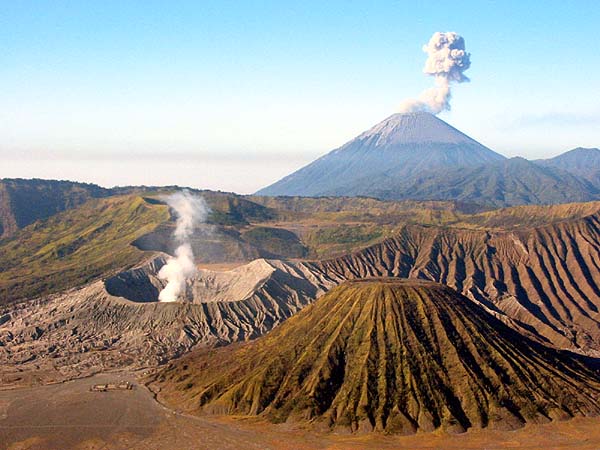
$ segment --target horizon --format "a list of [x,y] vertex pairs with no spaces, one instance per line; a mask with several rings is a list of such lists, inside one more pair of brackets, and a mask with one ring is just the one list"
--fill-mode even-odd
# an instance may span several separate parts
[[473,63],[467,73],[472,82],[454,87],[452,109],[437,116],[465,134],[506,157],[549,158],[578,147],[600,147],[600,110],[596,103],[600,78],[600,51],[594,42],[600,12],[593,1],[580,1],[573,8],[555,0],[542,5],[512,1],[499,5],[465,1],[448,9],[443,2],[414,5],[389,1],[369,6],[344,2],[324,6],[310,2],[301,4],[214,2],[178,2],[175,8],[156,2],[82,4],[63,1],[6,3],[2,7],[5,69],[0,76],[6,93],[0,112],[2,137],[0,178],[68,179],[102,185],[179,185],[251,194],[345,143],[398,110],[401,102],[429,87],[432,81],[422,73],[425,56],[421,48],[435,31],[455,31],[464,36]]
[[[202,154],[184,153],[158,154],[130,153],[123,155],[108,154],[100,152],[87,154],[82,157],[68,152],[58,152],[51,155],[38,155],[40,164],[36,171],[29,166],[30,159],[16,155],[5,158],[4,164],[14,164],[9,170],[22,170],[33,175],[27,176],[4,176],[0,177],[6,179],[29,179],[50,180],[94,184],[107,189],[132,186],[192,188],[226,192],[242,195],[251,195],[268,186],[273,182],[279,180],[328,153],[339,148],[358,137],[365,132],[396,115],[429,114],[442,121],[459,133],[474,139],[435,114],[420,112],[393,113],[381,121],[367,128],[349,141],[320,155],[285,155],[285,160],[282,155],[263,153],[245,154],[241,156],[230,153],[210,153]],[[169,181],[178,179],[182,170],[201,170],[210,175],[216,169],[218,181],[224,170],[231,169],[231,160],[236,158],[240,166],[233,169],[247,170],[253,168],[260,169],[267,162],[271,171],[265,181],[258,175],[250,185],[245,179],[236,184],[237,179],[232,178],[233,182],[228,184],[193,184],[185,184]],[[506,155],[489,148],[507,159],[522,158],[532,161],[552,158],[579,149],[597,149],[597,147],[574,147],[545,158],[530,159],[520,155]],[[147,170],[152,167],[163,172],[157,174],[153,173],[149,179],[147,172],[138,178],[131,175],[143,160]],[[120,165],[126,175],[121,183],[112,183],[114,165]],[[81,176],[81,169],[86,167],[92,163],[96,171],[100,165],[103,170],[97,171],[91,177],[87,175]],[[297,161],[299,165],[289,170],[289,161]],[[54,173],[60,177],[47,176]],[[308,158],[304,162],[301,157]]]

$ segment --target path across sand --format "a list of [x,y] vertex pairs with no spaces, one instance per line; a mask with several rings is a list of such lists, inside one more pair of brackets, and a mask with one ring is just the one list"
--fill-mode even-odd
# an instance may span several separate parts
[[[126,372],[104,374],[58,384],[0,391],[0,449],[137,449],[141,450],[160,449],[340,449],[455,448],[569,448],[600,449],[600,418],[575,419],[570,421],[529,427],[513,432],[478,430],[459,435],[435,434],[420,434],[408,437],[375,435],[349,436],[309,432],[284,425],[275,425],[253,420],[189,416],[172,411],[156,402],[151,392],[136,382],[135,374]],[[122,382],[135,381],[135,388],[131,390],[100,392],[89,392],[93,384]]]

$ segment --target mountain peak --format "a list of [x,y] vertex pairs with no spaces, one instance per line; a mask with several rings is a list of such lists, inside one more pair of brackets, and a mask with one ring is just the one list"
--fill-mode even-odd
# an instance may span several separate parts
[[375,138],[375,142],[371,143],[376,146],[410,144],[437,143],[457,144],[464,143],[475,143],[477,142],[431,113],[425,112],[413,112],[409,113],[397,113],[390,116],[363,133],[355,139],[362,140]]
[[337,195],[371,195],[382,187],[381,184],[396,179],[405,179],[420,171],[438,169],[450,169],[458,167],[479,165],[490,162],[502,161],[504,157],[477,142],[432,114],[425,112],[393,114],[345,144],[279,181],[257,192],[258,195],[316,196]]

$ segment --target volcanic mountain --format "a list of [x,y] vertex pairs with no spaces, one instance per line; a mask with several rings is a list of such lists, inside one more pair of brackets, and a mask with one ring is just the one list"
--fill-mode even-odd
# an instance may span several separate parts
[[379,187],[386,184],[386,180],[395,180],[408,177],[419,171],[480,165],[486,163],[500,161],[505,158],[477,142],[430,113],[418,112],[416,113],[394,114],[336,150],[329,153],[272,185],[260,190],[257,195],[285,195],[314,196],[337,195],[370,195],[373,181],[377,181]]
[[441,428],[460,432],[472,427],[517,428],[528,422],[538,423],[561,418],[599,414],[600,386],[594,372],[572,354],[552,350],[522,336],[449,287],[424,280],[369,279],[343,283],[265,336],[251,342],[192,354],[168,366],[155,380],[161,388],[159,398],[175,406],[197,413],[260,415],[274,422],[309,422],[319,427],[360,431],[378,431],[404,434]]
[[394,114],[338,149],[331,152],[270,186],[259,191],[258,195],[277,196],[364,196],[387,200],[446,200],[472,203],[494,208],[530,204],[555,204],[596,200],[600,198],[600,149],[576,149],[552,159],[531,161],[521,158],[508,159],[485,147],[430,113]]
[[596,148],[576,148],[552,158],[543,160],[535,161],[541,165],[560,168],[582,177],[589,181],[600,190],[600,149]]
[[[382,185],[373,180],[369,189],[370,195],[383,199],[442,200],[450,200],[487,205],[493,208],[533,204],[555,204],[592,201],[599,198],[600,191],[594,184],[578,174],[563,169],[561,164],[539,164],[520,157],[516,157],[496,162],[475,166],[423,171],[411,177],[395,177],[387,179]],[[600,181],[600,168],[597,175]]]

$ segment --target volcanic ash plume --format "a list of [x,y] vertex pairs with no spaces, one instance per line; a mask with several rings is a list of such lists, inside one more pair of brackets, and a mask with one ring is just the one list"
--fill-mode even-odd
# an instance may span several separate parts
[[196,225],[205,221],[210,209],[201,197],[196,197],[185,190],[171,195],[164,199],[175,212],[177,220],[173,235],[178,245],[175,251],[175,256],[170,258],[157,274],[159,278],[168,282],[159,295],[159,302],[173,302],[177,300],[180,294],[185,288],[186,280],[194,275],[196,270],[192,248],[189,240]]
[[464,39],[455,32],[436,32],[431,38],[429,43],[423,46],[423,51],[429,55],[423,70],[425,74],[433,76],[435,80],[435,86],[426,90],[416,99],[410,99],[403,102],[400,108],[400,112],[410,112],[425,111],[437,114],[445,110],[450,110],[451,91],[450,87],[451,83],[461,83],[470,81],[463,73],[470,67],[470,54],[466,52]]

